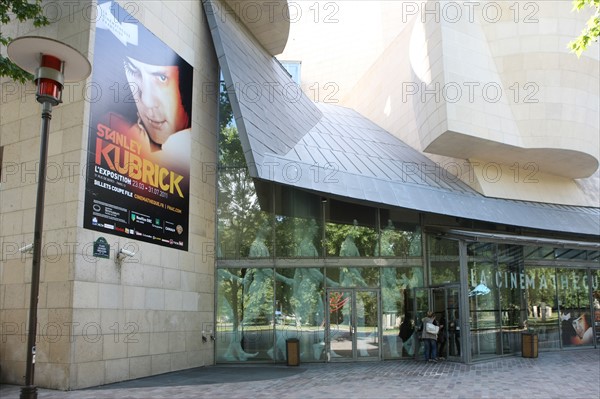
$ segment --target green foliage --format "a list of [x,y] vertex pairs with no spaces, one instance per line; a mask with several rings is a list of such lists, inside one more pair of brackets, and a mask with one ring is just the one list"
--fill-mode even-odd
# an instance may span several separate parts
[[239,139],[237,127],[232,125],[222,127],[219,137],[219,167],[228,168],[234,167],[239,168],[246,168],[244,155],[240,140]]
[[342,244],[348,235],[352,235],[354,237],[354,241],[359,251],[360,256],[367,257],[373,256],[377,242],[378,237],[376,231],[370,228],[358,226],[340,224],[326,223],[326,240],[327,254],[330,256],[338,256]]
[[298,229],[298,224],[301,223],[301,219],[297,220],[296,218],[283,216],[278,216],[277,219],[275,239],[275,243],[277,250],[277,257],[293,257],[297,256],[296,249],[300,241],[301,237],[298,237],[297,231]]
[[248,256],[251,243],[254,239],[259,226],[266,217],[260,208],[252,179],[245,168],[219,168],[219,193],[218,200],[219,222],[219,237],[220,251],[224,257],[237,259]]
[[[32,20],[35,27],[40,27],[50,24],[45,15],[43,15],[43,10],[41,4],[43,0],[36,0],[33,2],[25,0],[2,0],[0,3],[0,26],[5,25],[15,19],[21,22]],[[18,67],[7,58],[0,55],[0,76],[5,76],[23,84],[33,79],[32,75]],[[0,44],[6,47],[12,38],[4,35],[0,29]]]
[[569,43],[568,46],[579,58],[591,43],[597,42],[600,34],[600,0],[573,0],[573,11],[580,11],[587,6],[588,6],[595,10],[594,14],[588,19],[585,27],[577,38]]
[[233,113],[231,103],[224,82],[220,82],[219,112],[219,135],[218,139],[219,163],[219,167],[232,167],[245,168],[245,161],[241,144],[238,134],[237,128],[233,120]]
[[[555,269],[546,267],[529,267],[524,271],[529,278],[537,283],[536,289],[527,289],[527,299],[530,309],[534,305],[544,302],[552,306],[554,304],[556,296],[556,285],[555,287],[556,276]],[[542,280],[545,284],[541,284]]]
[[233,119],[233,114],[231,104],[229,100],[228,95],[224,82],[221,82],[220,98],[219,121],[221,131],[228,126],[230,126]]
[[219,156],[218,171],[219,175],[218,190],[219,238],[219,252],[221,256],[238,259],[247,256],[251,243],[256,235],[257,228],[265,218],[264,213],[260,211],[253,180],[250,176],[247,168],[243,151],[236,125],[232,123],[233,117],[230,103],[226,92],[222,89],[220,99],[220,109]]

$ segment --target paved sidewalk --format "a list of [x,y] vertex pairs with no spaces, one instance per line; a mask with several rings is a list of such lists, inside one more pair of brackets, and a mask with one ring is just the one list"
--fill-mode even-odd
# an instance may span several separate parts
[[[469,365],[448,362],[432,363],[411,360],[362,363],[324,364],[303,364],[298,367],[263,365],[237,365],[204,367],[82,390],[65,392],[39,388],[38,397],[42,399],[109,398],[170,398],[300,398],[304,399],[321,398],[333,399],[366,398],[399,398],[436,397],[442,399],[513,398],[538,399],[560,398],[577,399],[600,399],[600,351],[592,348],[558,352],[542,352],[537,359],[510,357]],[[20,386],[2,385],[0,389],[0,399],[19,398]]]

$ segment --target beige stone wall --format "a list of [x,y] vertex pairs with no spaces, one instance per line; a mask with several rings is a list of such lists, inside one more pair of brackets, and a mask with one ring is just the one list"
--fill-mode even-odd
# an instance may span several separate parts
[[[73,245],[77,242],[77,225],[81,180],[80,168],[85,141],[83,135],[88,106],[82,98],[82,84],[67,86],[63,96],[64,104],[54,108],[50,128],[43,242],[38,311],[38,334],[35,381],[41,386],[56,388],[70,387],[71,344],[68,331],[72,316],[72,293],[75,265]],[[27,319],[30,300],[31,272],[31,255],[18,253],[18,249],[33,241],[33,235],[39,153],[40,115],[41,108],[35,99],[35,85],[20,86],[2,77],[2,96],[0,104],[0,144],[3,148],[3,160],[0,193],[0,243],[2,252],[0,260],[0,324],[1,328],[0,351],[1,381],[18,384],[24,383],[27,333]],[[13,37],[25,35],[39,35],[57,39],[74,47],[89,57],[90,22],[68,13],[65,4],[60,2],[49,2],[44,6],[48,17],[53,21],[52,25],[38,29],[27,23],[16,23],[3,28],[3,33]]]
[[[343,103],[356,83],[365,75],[376,58],[380,56],[406,25],[399,16],[402,10],[402,1],[390,1],[355,0],[335,2],[290,2],[290,34],[288,42],[283,53],[276,57],[281,60],[302,61],[302,88],[312,101],[323,102]],[[384,82],[376,82],[377,86]]]
[[[217,82],[218,72],[211,39],[199,2],[183,1],[122,1],[125,8],[194,67],[194,101],[192,127],[189,252],[180,251],[83,229],[83,213],[89,105],[82,96],[84,83],[66,85],[64,104],[54,108],[50,136],[39,306],[38,344],[35,381],[38,386],[60,389],[75,389],[194,367],[213,364],[213,343],[202,341],[202,330],[208,332],[213,326],[214,293],[212,248],[214,241],[216,136],[217,98],[206,94],[208,85]],[[35,209],[36,177],[35,169],[39,154],[40,107],[35,100],[33,84],[22,88],[3,78],[0,118],[0,146],[4,147],[0,202],[0,243],[2,247],[0,266],[0,382],[22,384],[25,368],[27,318],[31,277],[31,254],[20,254],[17,249],[32,241]],[[33,34],[51,37],[66,42],[93,60],[94,22],[89,16],[96,4],[88,1],[78,2],[46,2],[45,10],[54,23],[38,30],[27,24],[12,24],[5,32],[13,36]],[[91,245],[101,235],[111,244],[112,259],[92,258]],[[136,255],[117,266],[113,258],[117,246],[135,248]]]
[[[339,2],[335,23],[324,23],[322,9],[320,19],[316,20],[309,4],[303,11],[303,17],[292,23],[288,45],[279,59],[302,61],[303,90],[317,101],[332,101],[353,108],[441,164],[461,165],[458,175],[485,195],[564,204],[597,206],[597,172],[599,158],[598,43],[579,59],[568,51],[566,44],[582,30],[588,15],[571,13],[571,2],[482,2],[464,6],[457,2],[372,1],[365,5],[360,2]],[[496,167],[503,175],[498,179],[490,179],[486,174]],[[534,169],[534,183],[521,179]]]

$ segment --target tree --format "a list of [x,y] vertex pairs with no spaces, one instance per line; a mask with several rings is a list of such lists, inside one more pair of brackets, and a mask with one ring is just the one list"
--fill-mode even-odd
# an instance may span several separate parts
[[573,0],[573,11],[577,10],[579,13],[586,5],[596,10],[594,13],[588,20],[586,26],[582,31],[579,37],[569,43],[568,46],[579,58],[591,43],[597,42],[600,34],[600,0]]
[[257,228],[266,218],[265,213],[261,211],[256,192],[254,181],[250,175],[246,163],[245,157],[233,115],[229,98],[223,83],[221,83],[220,106],[220,122],[218,162],[218,176],[219,245],[217,251],[219,257],[239,259],[248,256],[250,246],[256,234]]
[[[25,0],[3,0],[0,3],[0,26],[8,24],[12,20],[17,19],[20,23],[31,19],[35,27],[40,27],[49,24],[49,20],[43,14],[43,10],[41,4],[42,0],[36,0],[33,2]],[[17,82],[24,83],[33,79],[32,75],[17,66],[7,58],[0,55],[0,77],[5,76],[10,78]],[[13,38],[3,35],[0,29],[0,44],[6,47]]]

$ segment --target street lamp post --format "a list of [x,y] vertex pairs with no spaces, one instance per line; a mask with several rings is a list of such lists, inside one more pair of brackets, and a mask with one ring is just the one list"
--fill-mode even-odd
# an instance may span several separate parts
[[35,74],[36,92],[36,99],[42,106],[42,117],[38,180],[34,232],[32,270],[28,327],[27,352],[25,384],[21,389],[20,397],[24,399],[37,398],[37,388],[34,383],[35,360],[37,325],[37,313],[40,277],[40,269],[45,192],[49,128],[53,106],[56,106],[62,102],[62,90],[65,82],[75,82],[80,81],[88,77],[91,71],[91,66],[87,58],[70,46],[55,40],[43,37],[33,36],[24,36],[16,39],[9,43],[7,50],[9,58],[17,65],[28,72]]

